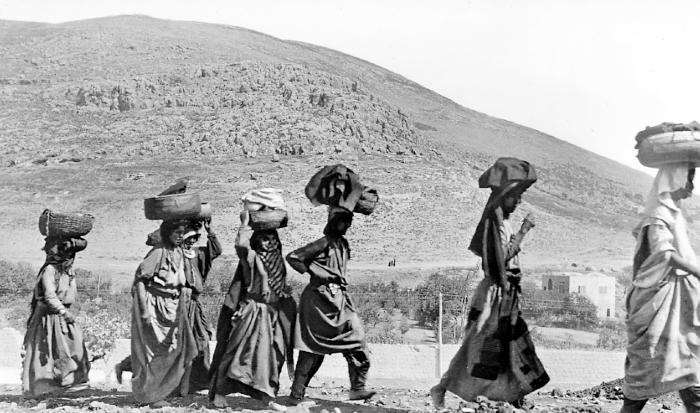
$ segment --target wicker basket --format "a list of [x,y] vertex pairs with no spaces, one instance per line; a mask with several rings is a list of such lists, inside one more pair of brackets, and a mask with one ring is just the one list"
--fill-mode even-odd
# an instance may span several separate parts
[[253,230],[271,230],[287,227],[288,217],[286,210],[276,209],[263,209],[256,211],[249,211],[249,224]]
[[648,167],[657,168],[666,164],[683,163],[691,163],[700,164],[700,131],[672,131],[645,137],[637,145],[638,152],[637,156],[641,164]]
[[357,203],[353,211],[359,213],[366,215],[370,215],[375,209],[379,199],[377,191],[374,189],[369,188],[365,188],[362,193],[360,198]]
[[185,218],[196,218],[200,213],[202,209],[202,205],[199,195],[195,193],[183,193],[177,194],[165,195],[144,199],[144,209],[145,217],[150,220],[165,220]]
[[67,238],[84,236],[90,232],[93,226],[94,218],[92,215],[80,213],[60,213],[54,212],[46,208],[40,216],[38,223],[40,232],[43,236],[50,237],[63,237]]

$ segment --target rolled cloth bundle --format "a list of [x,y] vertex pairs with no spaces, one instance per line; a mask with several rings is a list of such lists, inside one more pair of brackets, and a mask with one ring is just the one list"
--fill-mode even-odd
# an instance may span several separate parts
[[278,209],[285,210],[287,209],[283,198],[281,189],[271,188],[262,188],[258,189],[252,190],[243,195],[241,199],[244,204],[259,204],[270,209]]
[[250,222],[249,223],[252,228],[257,231],[266,230],[272,230],[286,227],[288,222],[288,216],[286,210],[286,206],[282,194],[282,190],[274,188],[263,188],[250,191],[241,198],[244,204],[245,209],[249,211]]
[[365,187],[361,184],[359,176],[352,170],[341,164],[324,166],[313,176],[305,187],[305,194],[312,204],[316,206],[322,204],[343,207],[349,211],[353,211],[362,194]]

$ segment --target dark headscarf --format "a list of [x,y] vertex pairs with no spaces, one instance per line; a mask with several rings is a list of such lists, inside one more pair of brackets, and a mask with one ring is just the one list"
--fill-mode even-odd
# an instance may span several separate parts
[[331,229],[336,225],[334,225],[337,220],[352,220],[353,214],[354,213],[343,207],[337,206],[330,206],[327,224],[324,229],[324,234],[332,236]]
[[[284,296],[284,290],[286,283],[286,268],[282,252],[282,245],[276,230],[262,230],[253,232],[250,243],[252,248],[260,258],[268,275],[268,284],[278,297]],[[261,241],[262,237],[268,234],[273,234],[273,240],[267,249],[263,248]]]
[[479,179],[479,188],[491,188],[491,194],[482,214],[481,218],[470,243],[469,250],[482,258],[482,266],[486,277],[490,278],[499,285],[506,286],[505,262],[500,235],[500,228],[503,222],[503,214],[501,203],[506,196],[523,192],[533,184],[537,179],[534,167],[527,162],[516,158],[499,158],[492,166],[483,173]]
[[64,272],[70,269],[73,263],[76,253],[85,249],[87,245],[87,240],[81,238],[47,237],[43,249],[46,254],[46,264],[54,265]]

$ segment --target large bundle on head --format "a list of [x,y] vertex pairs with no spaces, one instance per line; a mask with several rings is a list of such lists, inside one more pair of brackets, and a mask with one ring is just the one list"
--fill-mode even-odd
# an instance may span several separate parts
[[286,227],[288,222],[288,216],[285,203],[282,194],[282,190],[274,188],[263,188],[250,191],[243,195],[242,200],[245,209],[249,211],[250,225],[253,230],[272,230]]
[[642,130],[636,136],[636,148],[638,152],[637,157],[642,165],[649,167],[657,168],[667,164],[682,163],[700,163],[700,124],[696,121],[687,124],[673,123],[665,123]]
[[341,164],[325,166],[314,175],[307,184],[305,188],[305,194],[310,201],[315,205],[321,205],[338,206],[351,211],[368,215],[373,212],[378,202],[378,195],[376,190],[367,187],[361,184],[359,176],[352,170]]
[[61,213],[52,211],[49,209],[45,209],[40,216],[38,222],[40,233],[44,236],[54,238],[74,238],[81,237],[87,234],[91,231],[95,217],[89,214],[79,213]]
[[489,188],[493,191],[502,191],[510,187],[518,186],[524,190],[528,188],[537,181],[537,176],[534,168],[529,162],[515,158],[507,157],[500,158],[489,168],[481,175],[478,182],[480,188]]

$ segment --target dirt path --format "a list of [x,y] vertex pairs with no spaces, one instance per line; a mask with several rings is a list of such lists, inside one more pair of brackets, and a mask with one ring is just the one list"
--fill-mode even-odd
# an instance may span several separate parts
[[[125,386],[113,387],[100,387],[74,394],[46,398],[41,400],[22,398],[19,386],[0,386],[0,411],[30,412],[49,411],[70,413],[99,411],[108,412],[127,412],[134,413],[152,411],[149,407],[137,405]],[[318,404],[309,408],[297,407],[288,409],[288,413],[322,413],[355,412],[359,413],[434,412],[428,392],[424,389],[380,387],[378,395],[367,403],[346,400],[348,388],[332,383],[321,383],[322,387],[310,388],[307,395]],[[479,403],[468,403],[448,393],[445,412],[476,413],[519,412],[523,411],[564,413],[593,412],[610,413],[619,411],[621,400],[607,398],[603,393],[600,397],[591,396],[554,395],[550,393],[529,395],[524,410],[517,410],[503,403],[483,401]],[[215,409],[210,405],[206,394],[196,394],[187,397],[170,399],[172,407],[155,410],[163,412],[188,412],[192,411],[207,412],[221,411],[232,412],[262,412],[269,411],[263,403],[238,395],[234,395],[227,398],[230,408],[225,410]],[[683,410],[678,402],[669,401],[663,402],[653,401],[643,411],[648,412],[679,412]],[[281,389],[280,394],[284,395],[288,394],[288,389]]]

